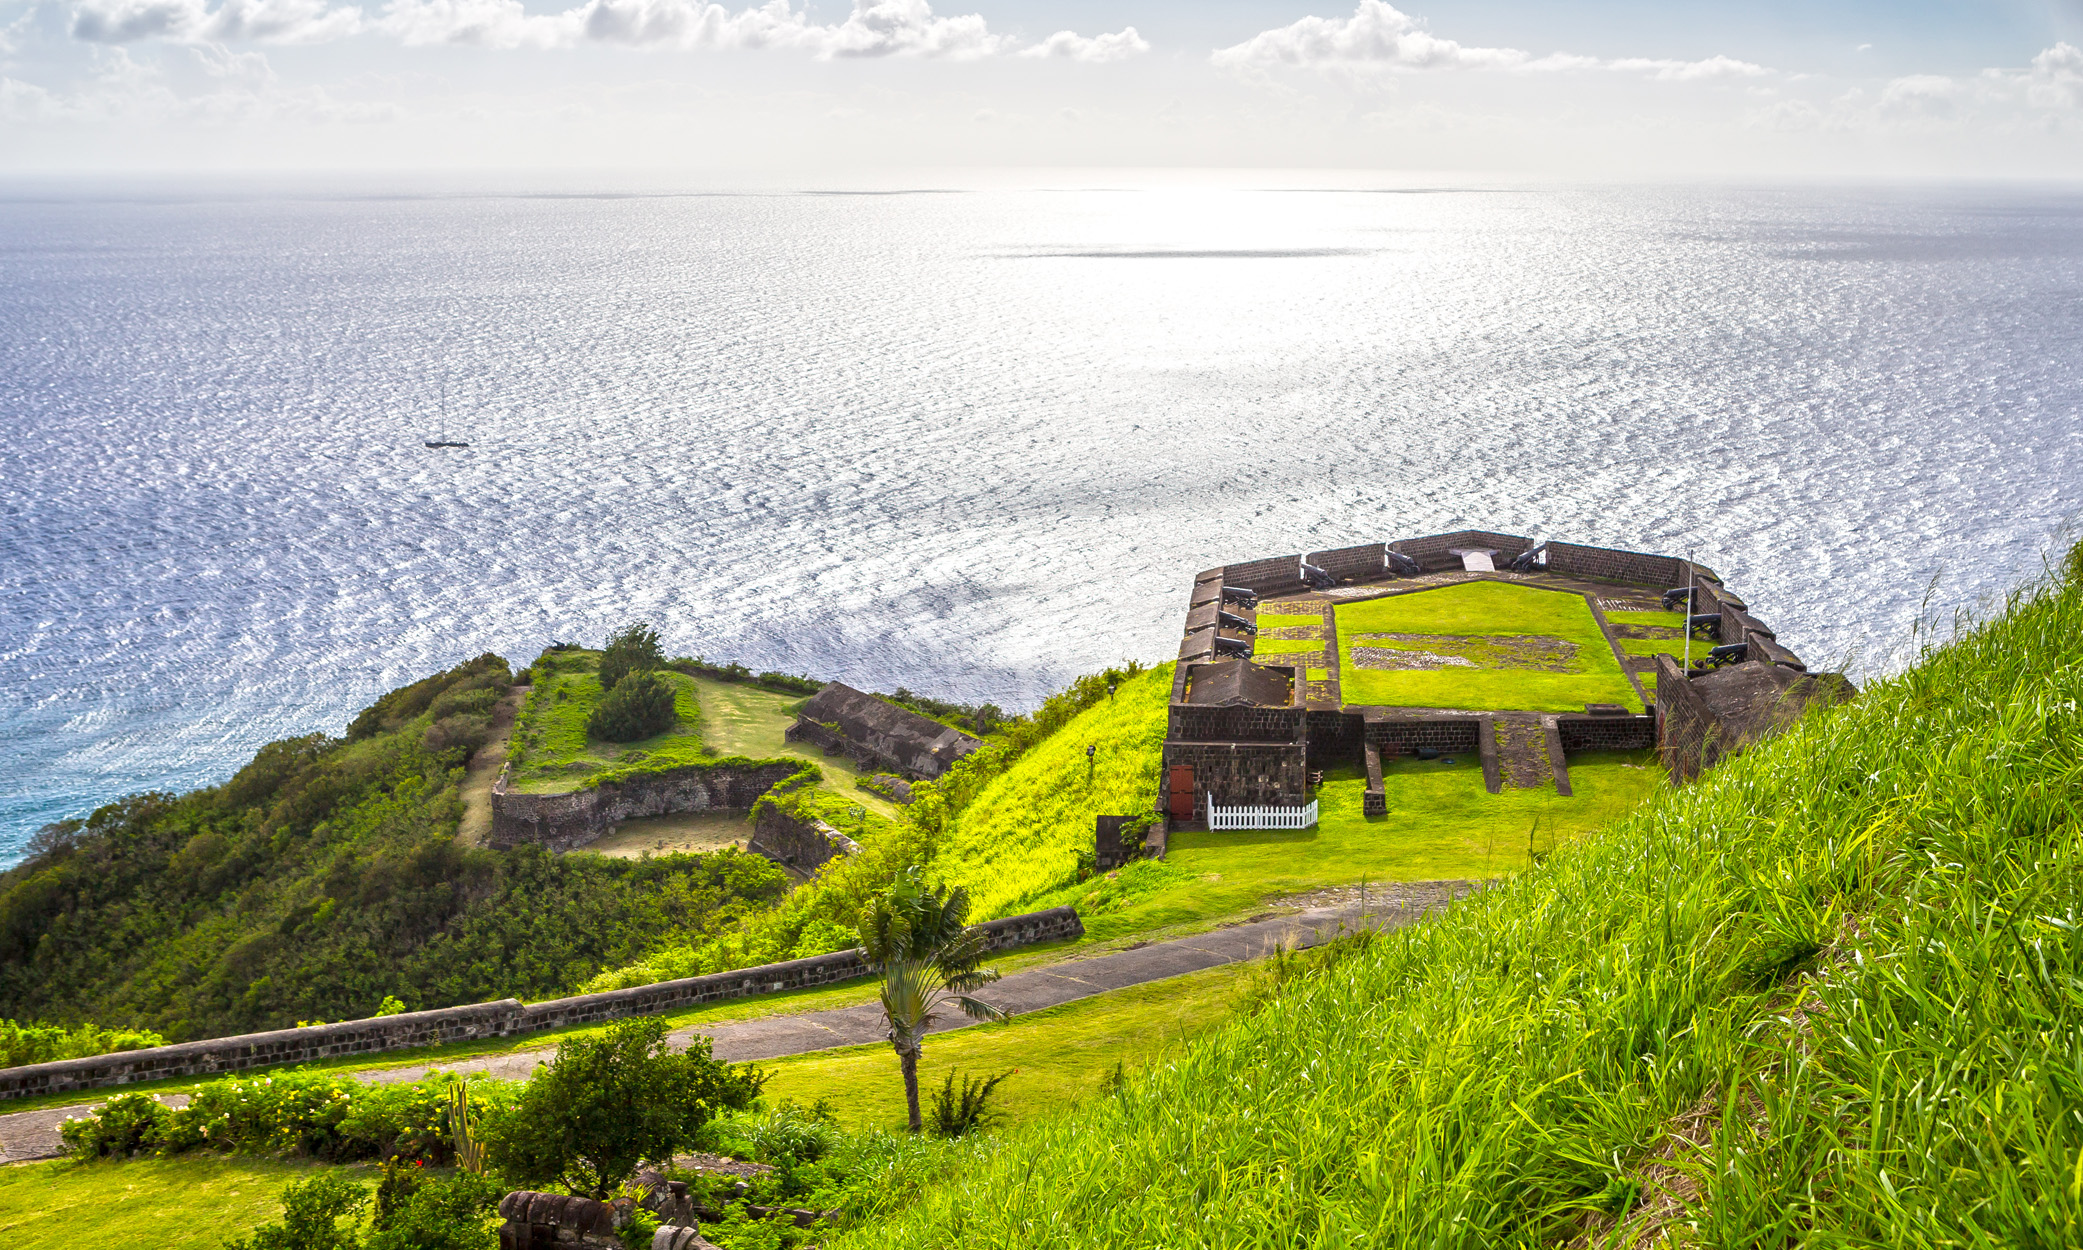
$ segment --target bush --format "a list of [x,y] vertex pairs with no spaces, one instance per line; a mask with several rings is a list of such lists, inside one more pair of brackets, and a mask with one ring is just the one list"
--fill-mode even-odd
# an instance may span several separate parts
[[150,1030],[102,1029],[88,1023],[69,1030],[61,1026],[19,1024],[12,1020],[0,1020],[0,1067],[10,1067],[166,1045],[166,1038]]
[[458,748],[473,751],[484,743],[490,735],[490,719],[482,715],[459,714],[445,717],[436,721],[423,735],[422,744],[429,753],[437,755]]
[[998,1086],[1014,1073],[1010,1071],[987,1077],[964,1078],[959,1092],[955,1089],[956,1072],[950,1069],[941,1088],[934,1096],[930,1117],[932,1134],[943,1139],[957,1139],[987,1126],[997,1115],[987,1109],[988,1100]]
[[[256,1078],[226,1078],[203,1084],[185,1108],[168,1109],[142,1093],[112,1098],[98,1114],[63,1125],[61,1135],[78,1158],[133,1154],[149,1148],[168,1155],[206,1148],[238,1153],[297,1154],[336,1162],[402,1155],[408,1159],[438,1161],[453,1151],[453,1140],[448,1121],[450,1076],[438,1073],[409,1084],[362,1084],[340,1073],[291,1072]],[[479,1080],[472,1085],[472,1099],[494,1117],[512,1102],[516,1083]]]
[[[380,1189],[374,1232],[365,1244],[365,1250],[491,1250],[499,1244],[493,1221],[497,1204],[506,1188],[488,1177],[460,1171],[446,1178],[430,1177],[422,1169],[394,1160],[401,1180],[387,1205]],[[386,1185],[392,1181],[387,1170]]]
[[293,1185],[284,1191],[284,1220],[259,1227],[251,1237],[226,1243],[226,1250],[358,1250],[358,1239],[351,1225],[343,1230],[337,1223],[343,1216],[352,1219],[369,1200],[362,1186],[342,1176],[321,1175]]
[[612,690],[631,673],[652,671],[666,666],[666,659],[660,646],[659,634],[647,622],[639,621],[625,626],[609,636],[597,672],[603,690]]
[[664,1021],[647,1018],[618,1021],[599,1036],[569,1038],[527,1085],[510,1114],[496,1118],[484,1133],[492,1166],[521,1184],[539,1186],[555,1183],[574,1193],[605,1199],[646,1160],[664,1161],[691,1142],[717,1110],[749,1107],[766,1079],[755,1068],[736,1068],[710,1057],[708,1039],[698,1039],[685,1053],[668,1050]]
[[128,1093],[112,1098],[94,1115],[81,1119],[67,1118],[60,1128],[61,1138],[73,1156],[83,1160],[104,1157],[127,1157],[159,1147],[175,1114],[173,1110],[159,1103],[155,1097],[140,1093]]
[[664,731],[676,725],[673,688],[654,672],[645,671],[628,675],[606,694],[590,716],[587,727],[590,736],[618,743],[635,741]]

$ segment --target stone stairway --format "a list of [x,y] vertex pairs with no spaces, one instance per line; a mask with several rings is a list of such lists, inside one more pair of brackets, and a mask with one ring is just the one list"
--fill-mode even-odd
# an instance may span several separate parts
[[1571,791],[1555,717],[1526,713],[1501,713],[1485,719],[1480,734],[1486,785],[1491,793],[1499,793],[1504,787],[1535,788],[1552,783],[1560,795],[1569,796]]

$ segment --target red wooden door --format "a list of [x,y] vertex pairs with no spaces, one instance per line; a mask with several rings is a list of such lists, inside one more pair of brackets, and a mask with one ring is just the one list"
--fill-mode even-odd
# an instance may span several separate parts
[[1191,820],[1195,813],[1194,768],[1186,765],[1175,765],[1169,769],[1168,789],[1170,814],[1174,819]]

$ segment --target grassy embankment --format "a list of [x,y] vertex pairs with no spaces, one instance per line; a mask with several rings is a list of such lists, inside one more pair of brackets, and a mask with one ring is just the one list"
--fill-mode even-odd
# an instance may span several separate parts
[[[1563,712],[1582,711],[1586,703],[1617,703],[1639,710],[1641,705],[1582,595],[1507,583],[1480,581],[1337,606],[1336,615],[1342,692],[1346,704]],[[1352,662],[1352,649],[1379,634],[1418,635],[1408,648],[1461,654],[1478,665],[1425,671],[1362,670]],[[1550,670],[1518,664],[1503,646],[1480,641],[1516,638],[1555,638],[1575,646],[1575,655]]]
[[1926,651],[1914,668],[1752,750],[1430,924],[1402,931],[1131,1082],[1124,1092],[977,1148],[966,1167],[891,1223],[837,1239],[835,1246],[1519,1245],[1624,1244],[1668,1230],[1704,1246],[2057,1246],[2083,1241],[2083,924],[2083,549],[2057,585],[2017,595],[2003,616]]

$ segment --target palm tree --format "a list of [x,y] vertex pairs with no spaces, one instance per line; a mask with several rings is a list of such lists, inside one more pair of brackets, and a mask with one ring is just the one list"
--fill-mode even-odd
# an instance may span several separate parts
[[924,1034],[950,1003],[972,1019],[1005,1019],[1008,1013],[969,994],[1000,977],[995,970],[978,967],[989,950],[982,931],[965,925],[969,901],[960,887],[944,894],[924,887],[915,866],[866,906],[858,930],[866,959],[881,970],[880,1000],[888,1028],[887,1035],[899,1057],[906,1088],[910,1129],[918,1133],[922,1128],[917,1069]]

